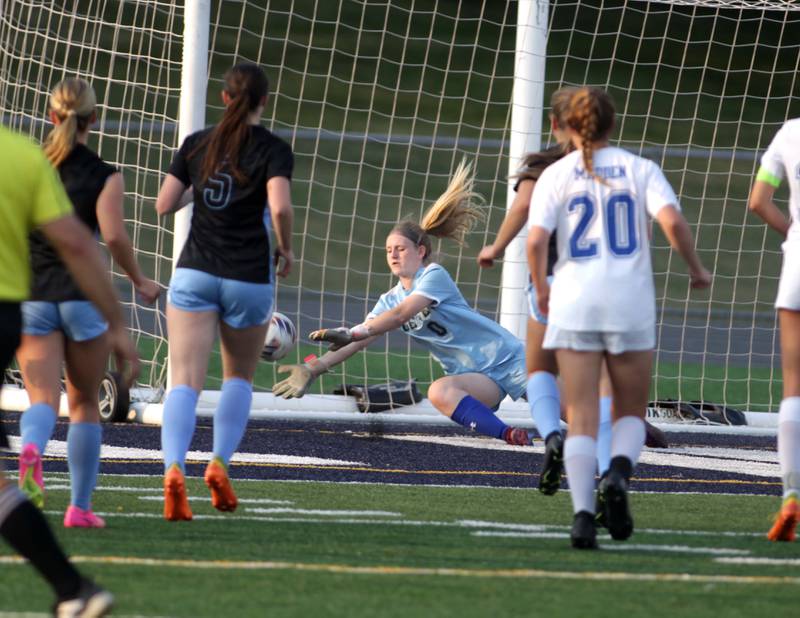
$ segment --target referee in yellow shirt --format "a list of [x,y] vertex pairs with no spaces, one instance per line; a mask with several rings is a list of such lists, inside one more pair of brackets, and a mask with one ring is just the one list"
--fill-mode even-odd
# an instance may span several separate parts
[[[20,303],[28,297],[31,275],[29,261],[28,235],[37,227],[57,251],[87,298],[94,303],[109,324],[109,334],[119,369],[132,381],[138,374],[139,362],[136,350],[127,334],[120,305],[108,277],[106,267],[91,233],[72,213],[72,207],[56,174],[40,149],[25,138],[0,127],[0,369],[4,372],[13,357],[20,340],[21,320]],[[20,554],[29,560],[51,586],[56,595],[55,614],[86,617],[105,615],[112,608],[113,596],[79,574],[60,549],[42,513],[26,499],[16,486],[6,480],[0,460],[0,535]],[[8,446],[2,423],[0,423],[0,448]]]

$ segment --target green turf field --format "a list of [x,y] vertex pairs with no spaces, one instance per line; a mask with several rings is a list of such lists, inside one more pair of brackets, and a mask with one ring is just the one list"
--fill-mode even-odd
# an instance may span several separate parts
[[[513,615],[590,616],[787,616],[794,608],[800,576],[796,566],[728,563],[728,559],[797,559],[794,545],[769,544],[763,538],[778,498],[747,496],[639,494],[632,498],[638,532],[625,544],[600,537],[601,552],[579,552],[568,548],[569,496],[564,491],[549,499],[532,490],[242,481],[237,486],[243,509],[237,515],[217,515],[206,501],[207,492],[199,479],[189,479],[189,494],[203,499],[191,504],[197,519],[190,523],[167,523],[161,517],[158,498],[160,479],[104,475],[95,500],[95,511],[108,513],[108,530],[63,530],[59,521],[68,493],[49,481],[47,513],[68,551],[81,562],[81,568],[116,593],[118,615],[168,616],[509,616]],[[27,565],[7,562],[8,548],[0,545],[3,591],[0,612],[44,612],[49,606],[48,591]]]

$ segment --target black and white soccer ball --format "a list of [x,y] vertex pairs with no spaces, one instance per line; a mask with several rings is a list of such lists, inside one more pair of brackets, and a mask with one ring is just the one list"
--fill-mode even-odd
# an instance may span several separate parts
[[261,359],[269,361],[276,361],[281,359],[287,355],[295,346],[297,342],[297,331],[292,321],[282,313],[274,312],[270,321],[261,355]]

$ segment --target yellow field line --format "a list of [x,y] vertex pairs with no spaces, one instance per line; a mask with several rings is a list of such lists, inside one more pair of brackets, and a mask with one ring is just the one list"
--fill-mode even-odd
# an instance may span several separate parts
[[[780,576],[712,575],[678,573],[653,573],[574,571],[556,571],[536,569],[485,569],[435,568],[392,566],[356,566],[341,564],[323,564],[293,562],[163,559],[117,556],[73,556],[72,560],[77,563],[88,563],[110,565],[234,570],[286,570],[359,575],[434,576],[447,576],[481,578],[539,579],[591,580],[600,581],[641,581],[691,583],[770,584],[800,584],[800,577]],[[19,557],[0,557],[1,564],[21,564],[25,561]]]

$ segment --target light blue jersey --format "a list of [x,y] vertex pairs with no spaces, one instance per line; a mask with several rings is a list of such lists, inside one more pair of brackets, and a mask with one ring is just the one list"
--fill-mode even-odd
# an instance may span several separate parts
[[411,289],[405,290],[400,282],[391,291],[384,293],[366,319],[371,319],[397,306],[411,294],[418,294],[430,299],[433,303],[402,325],[403,331],[425,346],[440,364],[447,375],[456,375],[468,373],[481,373],[491,378],[502,389],[515,400],[525,392],[527,376],[524,357],[524,347],[512,334],[497,323],[487,318],[470,308],[447,271],[440,265],[433,263],[417,271]]

